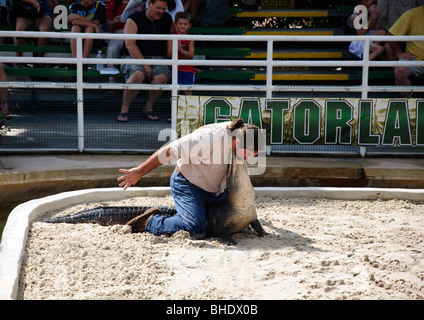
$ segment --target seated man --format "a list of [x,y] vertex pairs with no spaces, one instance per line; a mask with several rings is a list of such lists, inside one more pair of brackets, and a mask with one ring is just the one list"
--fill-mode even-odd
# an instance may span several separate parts
[[[100,25],[106,22],[105,6],[101,1],[89,0],[80,0],[82,1],[73,3],[69,8],[68,22],[72,24],[72,32],[81,33],[79,32],[94,33],[101,33]],[[88,58],[93,47],[94,39],[85,39],[83,46],[83,58]],[[76,39],[71,39],[71,45],[72,57],[76,58]]]
[[[389,30],[390,35],[400,36],[407,35],[424,35],[424,5],[419,6],[419,7],[406,11]],[[390,41],[386,45],[386,50],[390,59],[392,56],[391,60],[399,59],[399,61],[424,61],[424,41],[407,41],[405,51],[403,51],[399,43]],[[394,71],[395,79],[395,84],[398,86],[411,86],[411,79],[413,76],[417,77],[424,74],[424,67],[395,67]],[[411,98],[411,92],[402,92],[402,96],[405,98]]]
[[[167,5],[166,0],[149,0],[149,8],[144,11],[134,13],[127,19],[124,30],[124,34],[169,34],[171,29],[172,19],[170,15],[165,12]],[[125,77],[127,83],[142,83],[146,80],[152,84],[166,84],[170,75],[170,71],[168,65],[160,65],[156,66],[131,64],[132,65],[122,65],[121,70]],[[145,59],[157,59],[166,58],[167,52],[167,40],[138,40],[126,39],[123,54],[123,58]],[[135,99],[139,92],[135,90],[124,90],[121,112],[117,119],[120,122],[128,122],[128,111],[131,103]],[[161,90],[150,90],[147,101],[142,113],[147,120],[156,121],[160,119],[153,113],[153,105],[156,100],[161,94]]]

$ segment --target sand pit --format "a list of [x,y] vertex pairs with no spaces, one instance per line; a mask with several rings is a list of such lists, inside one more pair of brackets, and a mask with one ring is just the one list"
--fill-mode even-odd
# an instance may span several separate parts
[[[261,197],[256,200],[259,219],[269,235],[259,239],[251,229],[235,235],[238,245],[229,247],[222,244],[218,239],[194,240],[184,231],[169,237],[146,234],[131,234],[126,226],[114,226],[51,224],[36,222],[32,223],[21,273],[18,299],[424,299],[424,204],[404,200],[348,201],[321,199],[275,199]],[[106,204],[135,205],[154,204],[173,205],[172,197],[159,198],[141,197]],[[96,204],[76,206],[62,210],[60,214],[81,210]]]

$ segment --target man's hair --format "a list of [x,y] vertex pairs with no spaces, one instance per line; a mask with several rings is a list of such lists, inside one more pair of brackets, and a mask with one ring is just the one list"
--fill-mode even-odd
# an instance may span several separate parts
[[157,2],[157,1],[168,2],[167,0],[147,0],[149,1],[153,4]]
[[175,18],[175,22],[179,21],[177,20],[180,19],[187,19],[191,24],[191,14],[188,12],[182,11],[177,13],[176,12]]
[[[235,120],[227,127],[232,133],[235,131],[235,137],[239,138],[242,143],[242,148],[245,149],[252,147],[254,152],[264,151],[265,145],[265,138],[263,133],[256,125],[250,124],[245,124],[244,120],[239,118]],[[253,139],[251,138],[253,134]]]

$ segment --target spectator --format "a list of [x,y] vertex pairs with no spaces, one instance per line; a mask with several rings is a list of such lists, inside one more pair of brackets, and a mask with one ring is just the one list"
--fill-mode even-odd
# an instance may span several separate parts
[[53,12],[54,6],[55,8],[58,4],[59,6],[59,0],[48,0],[48,2]]
[[[190,85],[194,84],[196,70],[195,70],[194,66],[184,65],[178,65],[178,84]],[[175,17],[175,25],[176,33],[179,34],[185,35],[192,25],[190,15],[188,12],[178,12]],[[179,40],[178,43],[178,59],[193,59],[194,55],[195,48],[194,41],[190,40]],[[172,59],[172,41],[168,39],[168,57]],[[185,95],[191,95],[191,91],[185,91]]]
[[191,0],[181,0],[183,5],[184,9],[185,12],[189,12],[190,14],[191,6]]
[[[1,109],[3,116],[3,118],[8,119],[10,118],[9,114],[7,96],[8,98],[8,92],[7,88],[2,87],[1,89],[0,87],[0,103]],[[0,63],[0,81],[2,82],[7,81],[7,77],[2,63]]]
[[[68,22],[72,24],[71,31],[77,33],[85,32],[86,33],[101,33],[101,24],[106,23],[107,19],[106,20],[105,7],[101,1],[91,0],[80,0],[82,1],[73,3],[69,8]],[[85,39],[83,46],[83,58],[88,58],[95,43],[94,39]],[[71,45],[72,57],[76,58],[76,39],[71,39]],[[97,43],[102,41],[98,41]]]
[[[120,20],[122,14],[128,4],[128,0],[109,0],[106,4],[105,11],[106,9],[106,17],[112,33],[124,33],[124,24]],[[120,52],[124,44],[124,39],[109,39],[108,42],[107,54],[107,58],[120,58]]]
[[[164,0],[149,0],[151,4],[147,10],[132,14],[127,20],[124,30],[124,34],[169,34],[171,29],[172,19],[170,15],[164,11],[168,3]],[[154,66],[130,64],[132,65],[122,65],[121,70],[125,77],[127,83],[142,83],[146,81],[155,84],[166,84],[170,74],[169,67],[165,65]],[[160,59],[166,57],[167,53],[167,40],[138,40],[126,39],[123,54],[123,58],[146,59]],[[128,122],[128,112],[130,105],[138,94],[138,91],[132,90],[124,90],[120,116],[116,117],[119,122]],[[153,113],[153,107],[154,103],[161,93],[158,89],[149,91],[147,102],[143,110],[143,117],[152,121],[156,121],[160,119]]]
[[191,0],[190,9],[192,20],[194,25],[204,27],[224,27],[229,17],[229,5],[228,0]]
[[[149,1],[139,0],[130,0],[128,5],[126,9],[123,13],[121,17],[121,22],[125,22],[129,15],[136,12],[142,11],[148,8],[149,6]],[[174,22],[175,18],[175,14],[178,12],[184,11],[184,7],[181,1],[182,0],[166,0],[167,4],[166,12],[170,14]]]
[[[354,29],[357,35],[386,35],[386,31],[381,28],[381,22],[380,13],[373,2],[373,0],[357,0],[357,4],[367,7],[368,13],[367,26],[359,28],[355,27],[355,20],[359,15],[359,13],[352,13],[348,18],[347,24],[349,28]],[[363,58],[364,48],[364,41],[352,41],[349,46],[349,51],[356,56],[361,59]],[[384,53],[384,46],[380,43],[374,42],[370,42],[370,49],[369,60],[373,60],[377,57]]]
[[424,4],[424,0],[379,0],[377,7],[381,13],[382,25],[385,30],[389,30],[392,26],[402,14],[410,9],[417,7]]
[[[47,0],[19,0],[14,2],[14,10],[16,18],[16,24],[15,31],[27,31],[32,25],[36,25],[37,29],[42,32],[46,32],[50,31],[52,24],[52,14],[51,9]],[[15,37],[14,42],[15,45],[20,45],[25,44],[25,38]],[[40,45],[47,45],[49,41],[47,38],[39,38],[37,44]],[[21,57],[23,52],[16,52],[16,57]],[[45,54],[41,52],[37,54],[40,58]]]
[[49,5],[53,16],[54,13],[54,8],[60,4],[59,1],[60,0],[48,0]]
[[[182,0],[166,0],[167,3],[167,7],[165,12],[169,13],[174,21],[175,21],[175,15],[179,12],[184,12],[184,7],[181,1]],[[149,1],[147,1],[146,4],[145,8],[146,10],[149,6]]]
[[122,23],[125,23],[129,16],[134,13],[142,11],[145,9],[146,0],[129,0],[129,2],[126,8],[122,14],[120,18]]
[[[393,24],[388,33],[395,36],[414,35],[424,35],[424,4],[419,7],[411,9],[406,12]],[[401,61],[424,61],[424,41],[407,41],[405,50],[403,52],[399,43],[390,41],[385,45],[390,47],[396,57]],[[417,77],[424,74],[424,67],[395,67],[394,71],[395,79],[395,84],[398,86],[411,86],[411,77]],[[411,98],[411,92],[401,92],[402,96],[406,98]]]
[[[411,9],[419,6],[424,4],[424,0],[380,0],[377,8],[380,8],[383,27],[388,31],[394,23],[398,20],[403,13]],[[386,42],[385,49],[388,59],[394,61],[398,60],[391,47],[388,42],[387,44]],[[407,43],[403,42],[399,44],[403,52]]]

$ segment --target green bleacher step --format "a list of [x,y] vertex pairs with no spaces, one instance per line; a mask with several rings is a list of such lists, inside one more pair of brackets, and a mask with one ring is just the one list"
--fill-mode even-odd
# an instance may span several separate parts
[[218,47],[214,48],[198,47],[199,48],[195,48],[195,54],[198,55],[214,56],[221,57],[223,56],[228,57],[245,57],[250,56],[251,52],[251,48],[235,48],[227,47],[223,48],[223,47],[218,48]]
[[278,35],[299,36],[305,36],[303,35],[312,36],[323,36],[342,35],[343,33],[342,28],[291,28],[293,29],[287,28],[247,28],[244,35],[274,35],[274,36]]
[[71,53],[71,49],[69,45],[65,46],[57,45],[46,45],[26,44],[22,45],[6,44],[0,44],[0,52],[4,51],[5,52],[33,52],[40,53],[38,52],[49,53]]
[[196,80],[213,80],[217,81],[222,80],[250,80],[254,79],[255,75],[255,72],[250,70],[203,70],[200,72],[196,73]]
[[[272,78],[273,81],[345,81],[352,80],[352,75],[348,72],[337,72],[315,71],[281,71],[277,72],[274,72]],[[257,72],[253,80],[262,81],[266,80],[266,72]]]
[[242,35],[244,34],[246,30],[245,28],[235,27],[191,27],[189,31],[190,34],[201,34],[210,35],[208,34],[217,35]]
[[[26,76],[38,76],[55,77],[59,77],[76,76],[76,69],[60,68],[52,68],[30,67],[13,67],[5,66],[4,68],[7,75],[13,75],[17,76],[21,75]],[[83,76],[104,76],[98,71],[94,69],[92,70],[83,70]]]
[[[68,46],[54,45],[44,45],[40,46],[33,44],[16,45],[12,44],[0,44],[0,52],[31,52],[40,53],[38,52],[47,53],[71,53],[71,49],[69,45]],[[194,50],[196,55],[216,56],[237,57],[244,57],[250,55],[251,49],[249,48],[222,48],[209,47],[211,48],[203,47],[199,47]],[[105,54],[107,50],[106,46],[102,48],[93,48],[92,53],[97,54],[98,50],[102,50]]]
[[[353,57],[347,50],[339,49],[287,49],[283,50],[279,49],[280,50],[274,50],[273,55],[273,59],[344,59]],[[250,55],[246,56],[247,59],[266,59],[267,55],[266,50],[252,50]]]
[[343,12],[339,12],[337,9],[319,10],[266,10],[246,11],[239,7],[236,9],[232,9],[230,12],[230,16],[238,18],[265,18],[280,17],[284,18],[291,17],[334,17],[343,16],[346,14]]

